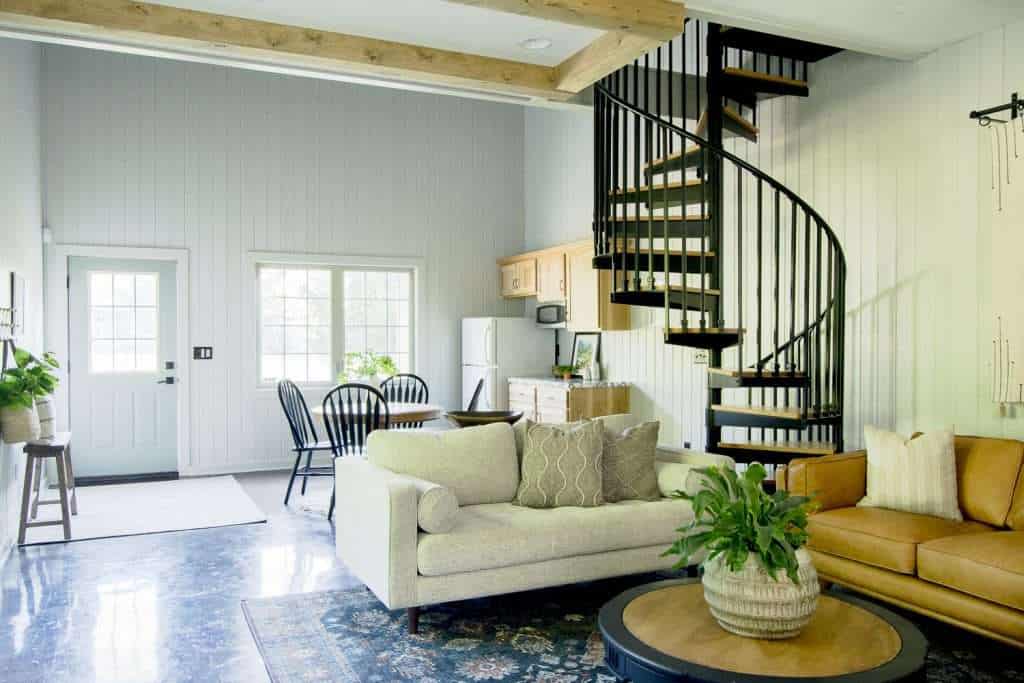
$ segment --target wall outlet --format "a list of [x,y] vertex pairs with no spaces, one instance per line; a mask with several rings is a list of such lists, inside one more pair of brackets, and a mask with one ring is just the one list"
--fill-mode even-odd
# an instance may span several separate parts
[[694,358],[694,364],[699,365],[707,365],[709,360],[708,353],[706,350],[695,351]]

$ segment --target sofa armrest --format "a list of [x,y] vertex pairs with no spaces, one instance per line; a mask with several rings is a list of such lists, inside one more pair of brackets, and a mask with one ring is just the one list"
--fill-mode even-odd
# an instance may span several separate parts
[[415,584],[417,576],[418,516],[418,493],[415,483],[409,478],[357,458],[336,458],[335,463],[336,511],[336,554],[360,580],[391,610],[415,606]]
[[659,446],[656,453],[657,461],[671,463],[679,463],[693,465],[700,467],[725,466],[735,469],[735,461],[728,456],[697,451]]
[[866,495],[866,472],[867,460],[865,451],[846,453],[810,458],[796,459],[790,462],[785,472],[786,489],[795,495],[810,496],[817,503],[819,511],[854,506]]

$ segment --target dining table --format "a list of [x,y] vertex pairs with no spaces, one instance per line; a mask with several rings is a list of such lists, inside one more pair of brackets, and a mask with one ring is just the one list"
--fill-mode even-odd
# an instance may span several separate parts
[[[439,419],[443,416],[444,409],[440,406],[427,403],[417,403],[387,402],[391,425],[398,425],[425,422]],[[322,419],[324,415],[324,408],[321,404],[313,408],[313,414]],[[362,414],[363,403],[352,406],[358,410],[357,414]]]

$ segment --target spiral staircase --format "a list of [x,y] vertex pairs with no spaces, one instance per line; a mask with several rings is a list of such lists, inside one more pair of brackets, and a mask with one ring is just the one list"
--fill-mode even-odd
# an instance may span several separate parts
[[794,457],[838,452],[843,444],[844,307],[846,264],[841,245],[829,225],[805,200],[722,144],[732,136],[759,143],[758,108],[771,97],[808,97],[808,65],[839,52],[836,48],[688,19],[683,35],[595,84],[594,267],[611,271],[612,302],[663,310],[664,343],[708,351],[707,450],[730,455],[742,462],[785,463]]

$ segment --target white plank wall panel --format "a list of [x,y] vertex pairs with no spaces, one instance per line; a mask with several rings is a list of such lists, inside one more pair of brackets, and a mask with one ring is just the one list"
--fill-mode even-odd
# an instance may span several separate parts
[[[40,351],[43,343],[43,256],[41,234],[43,190],[42,171],[42,125],[41,48],[30,43],[0,38],[0,239],[0,277],[7,278],[13,270],[25,279],[27,296],[26,329],[18,338],[18,343],[29,349]],[[20,445],[5,444],[0,440],[0,565],[5,560],[17,536],[25,461]]]
[[[1002,314],[1014,348],[1024,350],[1024,310],[1018,300],[1024,284],[1021,256],[1024,250],[1024,162],[1011,165],[1012,184],[1003,188],[1004,211],[996,212],[996,195],[990,190],[991,135],[966,118],[969,110],[1001,103],[1024,84],[1024,22],[974,37],[910,63],[843,53],[812,67],[810,99],[779,98],[763,104],[759,115],[762,143],[728,140],[725,146],[794,189],[825,217],[840,238],[848,263],[846,326],[846,446],[859,447],[864,424],[876,424],[906,432],[954,425],[957,432],[1024,437],[1024,412],[1017,410],[1002,418],[991,399],[991,347],[996,315]],[[592,120],[585,114],[528,110],[526,116],[526,247],[534,249],[590,235]],[[662,346],[660,312],[633,308],[634,330],[603,335],[607,376],[634,381],[633,410],[662,421],[662,442],[703,444],[707,378],[690,350]],[[725,281],[735,284],[735,256],[726,264]],[[746,321],[756,309],[748,299]],[[752,264],[752,251],[746,251],[745,263]],[[788,321],[788,295],[782,317]]]
[[248,281],[250,251],[422,258],[426,306],[419,313],[417,332],[422,341],[417,371],[429,382],[432,401],[454,407],[462,400],[457,321],[468,315],[521,315],[522,304],[500,300],[495,258],[523,250],[523,111],[520,107],[58,47],[46,47],[43,58],[47,193],[44,213],[58,243],[100,245],[188,248],[190,255],[190,344],[214,346],[214,360],[192,363],[190,474],[276,467],[289,463],[289,439],[274,391],[257,389],[254,374],[253,283]]

